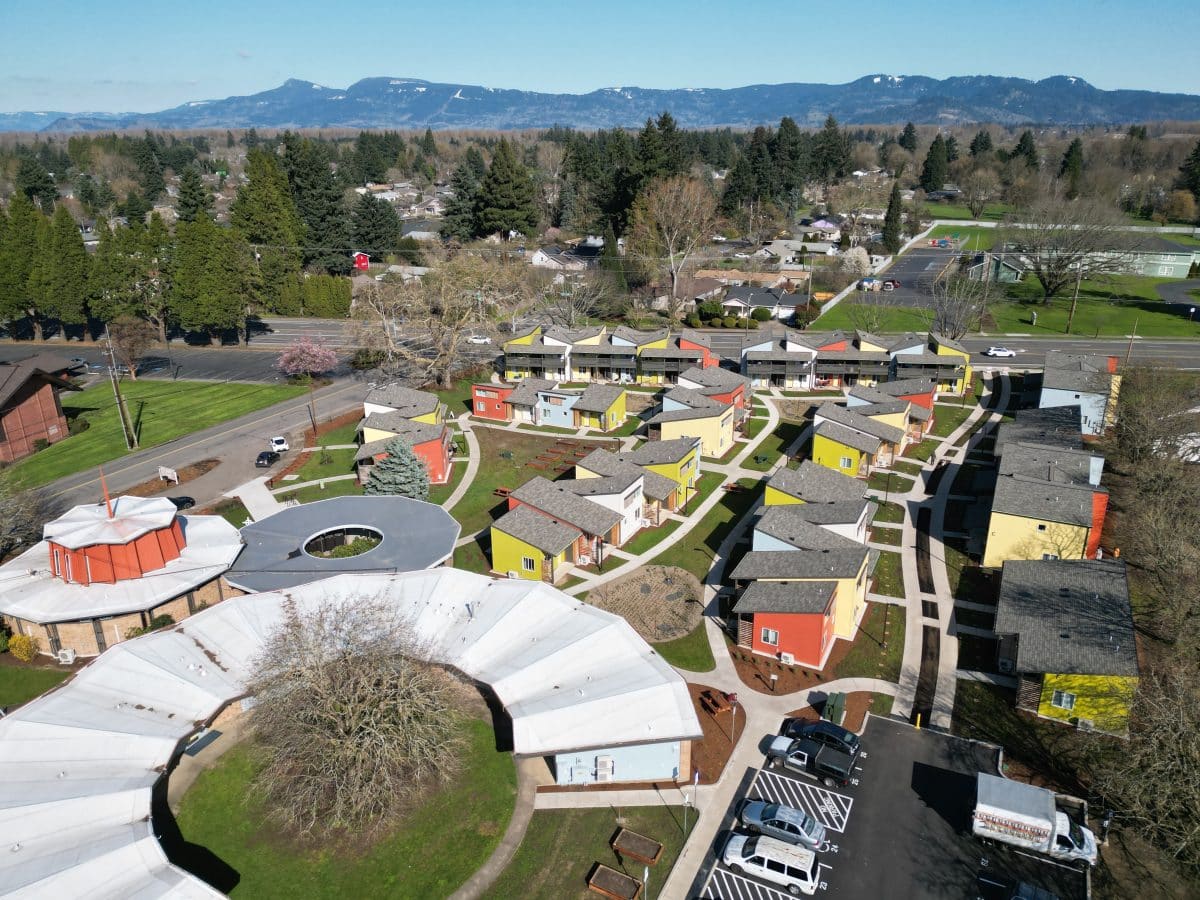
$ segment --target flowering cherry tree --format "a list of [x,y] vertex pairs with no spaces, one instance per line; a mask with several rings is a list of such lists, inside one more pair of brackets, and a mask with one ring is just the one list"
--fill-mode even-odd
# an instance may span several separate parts
[[288,376],[312,376],[322,374],[334,368],[337,364],[337,358],[334,351],[310,338],[304,337],[285,348],[276,363],[276,368]]

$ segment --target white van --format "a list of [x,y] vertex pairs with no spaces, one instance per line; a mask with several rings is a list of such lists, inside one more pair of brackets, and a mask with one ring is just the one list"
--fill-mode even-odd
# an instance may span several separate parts
[[726,842],[722,855],[722,862],[734,872],[748,874],[782,886],[792,895],[815,894],[819,883],[819,868],[816,855],[812,850],[787,844],[779,840],[763,836],[750,836],[734,833]]

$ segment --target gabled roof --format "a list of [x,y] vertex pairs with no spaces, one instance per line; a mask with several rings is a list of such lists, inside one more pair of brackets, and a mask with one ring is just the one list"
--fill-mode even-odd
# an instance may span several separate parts
[[582,535],[577,528],[561,523],[530,508],[522,505],[511,510],[492,523],[492,528],[525,542],[552,556],[557,556]]
[[696,437],[682,437],[673,439],[647,442],[634,450],[618,454],[618,458],[641,466],[669,464],[681,462],[690,453],[700,451],[700,439]]
[[669,336],[669,329],[663,329],[651,331],[641,331],[625,326],[619,326],[612,331],[613,336],[627,340],[638,346],[665,339]]
[[909,366],[936,366],[948,368],[961,368],[967,364],[962,357],[955,355],[940,355],[932,351],[925,351],[920,353],[897,353],[892,356],[898,367]]
[[816,427],[814,434],[828,439],[842,445],[867,453],[874,454],[878,452],[882,443],[880,439],[875,437],[830,421],[824,421]]
[[817,350],[816,362],[865,362],[888,363],[891,358],[887,352],[881,351],[865,351],[857,349],[849,349],[845,350]]
[[750,382],[748,378],[732,371],[716,366],[711,366],[707,368],[692,367],[679,374],[680,379],[702,386],[694,389],[707,396],[713,393],[727,393],[735,390],[739,387],[748,388]]
[[566,346],[547,344],[539,337],[533,344],[515,344],[510,341],[504,345],[505,353],[565,357],[571,348]]
[[[679,338],[699,345],[703,347],[711,349],[711,337],[706,333],[690,329],[685,329],[680,333]],[[718,286],[719,282],[714,282]]]
[[994,630],[999,635],[1017,634],[1016,671],[1029,673],[1137,676],[1139,669],[1125,563],[1114,560],[1009,560],[1004,562]]
[[564,326],[553,325],[545,329],[543,333],[544,337],[562,341],[568,344],[573,344],[603,334],[605,330],[605,326],[586,326],[575,329],[570,329]]
[[766,582],[756,581],[747,586],[731,611],[736,614],[764,612],[799,614],[820,614],[828,607],[837,588],[837,581]]
[[407,418],[428,414],[436,411],[441,404],[440,399],[434,394],[409,388],[403,385],[393,383],[372,389],[365,398],[366,403],[389,407]]
[[678,488],[677,482],[658,473],[621,458],[606,450],[598,448],[576,463],[576,468],[582,468],[603,477],[618,476],[628,472],[639,473],[643,478],[643,494],[651,499],[660,501],[668,499]]
[[389,432],[394,435],[407,438],[413,445],[442,439],[447,427],[443,424],[432,424],[412,421],[399,412],[373,413],[363,419],[358,428],[359,433],[368,428]]
[[798,519],[818,525],[828,526],[833,525],[851,525],[857,523],[873,505],[871,500],[864,498],[857,500],[847,500],[829,503],[805,503],[784,505],[779,508],[787,508],[791,515]]
[[1092,498],[1094,492],[1104,492],[1103,488],[1051,482],[1037,478],[1030,478],[1023,475],[1010,475],[997,478],[993,497],[992,512],[1032,519],[1039,519],[1057,523],[1088,527],[1093,526],[1093,513]]
[[545,514],[577,528],[589,535],[605,535],[623,519],[620,514],[572,492],[560,485],[549,481],[541,476],[536,476],[510,494],[513,499],[531,506]]
[[1000,461],[998,471],[1001,476],[1020,475],[1058,484],[1091,485],[1094,454],[1084,451],[1020,442],[1009,445],[1012,452],[1004,454]]
[[625,471],[618,474],[600,477],[558,481],[553,483],[568,491],[582,497],[619,495],[623,493],[643,477],[641,470]]
[[667,359],[690,360],[698,360],[703,358],[704,350],[683,349],[676,347],[669,347],[663,348],[652,347],[639,350],[639,355],[646,359]]
[[865,497],[867,489],[866,483],[805,459],[796,471],[785,467],[776,470],[766,484],[784,493],[802,500],[809,504],[820,504],[860,500]]
[[552,390],[556,388],[556,383],[549,380],[537,378],[527,378],[522,380],[510,394],[506,400],[510,405],[531,406],[537,404],[539,392]]
[[[866,404],[884,403],[893,401],[893,397],[886,394],[874,387],[863,384],[856,384],[849,389],[848,396],[862,401]],[[864,407],[860,406],[849,407],[859,411]]]
[[939,346],[966,354],[970,354],[963,345],[943,334],[931,331],[929,334],[930,346]]
[[900,350],[911,347],[920,346],[924,348],[928,346],[928,334],[923,334],[912,332],[906,332],[899,335],[893,335],[888,338],[888,344],[887,348],[890,353],[895,354]]
[[924,378],[908,378],[894,381],[884,382],[877,384],[874,389],[877,392],[892,397],[899,397],[920,394],[933,393],[936,389],[936,384],[932,379]]
[[1043,390],[1048,388],[1075,392],[1107,395],[1111,389],[1112,379],[1116,366],[1116,357],[1064,353],[1060,351],[1051,351],[1046,353],[1042,386]]
[[740,581],[767,579],[772,580],[801,579],[806,580],[856,578],[870,554],[868,548],[852,544],[852,548],[824,550],[764,551],[749,551],[730,574],[731,580]]
[[32,378],[38,378],[61,389],[72,390],[83,390],[67,379],[55,374],[70,369],[70,361],[55,354],[43,353],[8,363],[0,363],[0,409],[4,408],[12,396]]
[[723,302],[738,301],[750,307],[758,307],[773,308],[777,306],[794,306],[796,302],[795,296],[784,292],[778,288],[764,288],[748,285],[730,287],[727,291]]
[[[755,531],[775,538],[801,550],[848,550],[862,548],[856,542],[833,532],[812,521],[805,513],[810,504],[790,504],[763,507],[754,526]],[[861,507],[866,501],[860,501],[857,512],[861,513]],[[827,508],[823,505],[816,505],[814,509]],[[858,521],[856,516],[850,521]]]
[[1001,424],[998,429],[994,453],[998,456],[1002,455],[1004,447],[1018,443],[1031,443],[1068,449],[1081,449],[1083,445],[1081,430],[1081,408],[1078,404],[1058,407],[1036,408],[1017,410],[1012,420]]
[[904,434],[903,429],[860,415],[857,411],[826,401],[816,410],[815,417],[819,419],[823,418],[829,421],[879,439],[897,444],[903,440]]
[[624,393],[624,389],[617,386],[601,384],[589,384],[573,407],[576,411],[603,413],[607,411],[620,397]]
[[664,394],[664,398],[686,405],[689,409],[662,411],[648,420],[649,424],[655,424],[663,422],[684,421],[719,417],[732,408],[731,404],[714,400],[696,391],[681,387],[674,387]]
[[685,387],[675,386],[664,393],[664,398],[690,407],[694,409],[702,409],[723,410],[728,408],[729,404],[709,398],[702,393]]
[[882,401],[860,406],[853,407],[852,411],[857,414],[868,418],[899,413],[907,413],[911,405],[910,401],[904,400],[894,400],[886,398]]

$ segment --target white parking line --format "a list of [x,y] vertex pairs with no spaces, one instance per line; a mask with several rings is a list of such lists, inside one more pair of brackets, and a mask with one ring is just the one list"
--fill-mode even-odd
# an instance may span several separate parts
[[[732,872],[716,866],[711,873],[700,895],[701,900],[787,900],[791,896],[787,891]],[[832,867],[820,862],[818,868],[819,876],[818,891],[828,890],[827,876]]]
[[844,833],[854,798],[831,791],[819,786],[764,770],[760,772],[750,793],[759,799],[782,804],[807,812],[829,830]]

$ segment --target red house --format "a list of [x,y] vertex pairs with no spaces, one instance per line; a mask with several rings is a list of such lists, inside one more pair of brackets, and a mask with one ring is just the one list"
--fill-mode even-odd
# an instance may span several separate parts
[[884,382],[875,386],[876,391],[898,400],[906,400],[932,411],[936,395],[936,383],[931,379],[904,379],[898,381]]
[[71,366],[66,359],[49,354],[40,354],[16,362],[0,364],[0,461],[11,462],[32,454],[38,441],[54,443],[67,437],[70,432],[59,399],[59,390],[81,390],[62,376]]
[[507,400],[517,385],[503,384],[472,384],[472,416],[499,421],[509,421],[511,417],[511,412]]
[[374,413],[363,420],[360,426],[360,434],[363,440],[355,459],[360,483],[365,483],[369,477],[371,467],[387,457],[387,447],[394,439],[403,438],[408,442],[414,454],[425,463],[431,484],[444,484],[449,480],[452,469],[452,435],[448,427],[440,423],[436,425],[408,420],[395,413]]
[[749,384],[749,378],[718,366],[711,367],[694,367],[680,373],[678,382],[680,386],[695,390],[703,395],[719,402],[732,405],[739,410],[746,408],[746,397]]
[[824,668],[834,641],[833,605],[838,583],[831,581],[777,582],[771,581],[755,581],[747,586],[732,610],[738,618],[738,645],[787,663],[817,669]]
[[702,333],[688,330],[681,333],[678,337],[678,349],[699,351],[703,354],[700,367],[705,369],[719,366],[720,357],[712,352],[708,337]]

